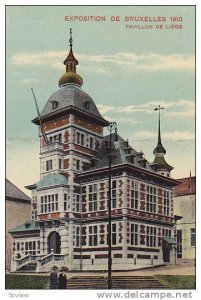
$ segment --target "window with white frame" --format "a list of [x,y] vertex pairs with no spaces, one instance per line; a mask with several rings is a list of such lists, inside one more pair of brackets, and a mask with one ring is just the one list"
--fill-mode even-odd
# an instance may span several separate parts
[[171,237],[171,229],[163,228],[162,231],[162,236],[165,237]]
[[52,160],[47,160],[46,163],[46,171],[52,170]]
[[76,143],[80,145],[85,146],[85,135],[83,133],[77,132],[76,133]]
[[146,210],[147,212],[156,213],[156,187],[149,185],[147,185],[146,188]]
[[46,213],[58,211],[58,194],[51,194],[53,195],[49,195],[41,196],[41,213]]
[[112,187],[111,192],[111,206],[112,208],[116,208],[117,206],[117,182],[116,180],[112,180],[112,184],[111,189]]
[[94,139],[91,137],[90,137],[89,142],[89,146],[92,150],[94,147]]
[[76,247],[80,247],[81,243],[80,244],[81,234],[80,226],[76,226],[75,235],[76,235],[75,238],[75,245]]
[[76,170],[80,170],[81,168],[81,161],[77,159],[76,162]]
[[139,235],[138,230],[138,226],[137,224],[131,223],[130,234],[131,245],[138,245],[138,241]]
[[29,241],[25,242],[25,250],[24,248],[25,252],[25,255],[29,255],[28,254],[32,255],[36,255],[36,250],[38,253],[36,246],[36,241]]
[[[117,206],[117,182],[116,180],[112,180],[111,185],[111,208],[116,208]],[[106,188],[108,189],[107,192],[107,198],[109,201],[109,185],[107,181]]]
[[62,159],[59,159],[59,169],[62,169]]
[[51,136],[50,135],[49,140],[50,144],[58,142],[61,143],[62,141],[62,134],[59,134]]
[[68,200],[67,195],[68,194],[64,193],[64,210],[65,212],[68,208]]
[[194,228],[189,229],[191,230],[191,246],[196,246],[196,229]]
[[76,203],[75,204],[76,208],[76,212],[80,212],[80,196],[78,193],[76,196]]
[[95,226],[89,226],[89,246],[97,246],[98,242],[97,229],[97,225],[93,225]]
[[[117,243],[117,227],[116,223],[112,223],[111,226],[111,243],[112,245],[116,245]],[[107,246],[108,244],[108,224],[107,226]]]
[[146,246],[149,247],[156,247],[156,227],[148,226],[146,228]]
[[89,185],[88,188],[88,197],[89,211],[96,211],[97,209],[97,204],[98,200],[97,193],[97,184],[91,184],[93,185]]
[[138,182],[134,181],[131,181],[131,208],[132,208],[137,210],[139,206],[139,187]]
[[80,144],[80,133],[78,131],[76,134],[76,140],[77,144]]
[[85,138],[84,134],[81,134],[81,145],[84,146],[85,142]]
[[164,215],[165,215],[169,216],[170,212],[170,200],[171,192],[167,190],[164,190],[164,200],[163,198],[164,202]]

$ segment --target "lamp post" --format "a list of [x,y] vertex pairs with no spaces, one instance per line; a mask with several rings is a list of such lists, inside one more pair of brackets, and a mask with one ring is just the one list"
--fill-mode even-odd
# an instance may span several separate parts
[[111,277],[112,271],[112,242],[111,235],[112,231],[111,224],[111,182],[112,176],[111,172],[112,162],[112,136],[113,130],[116,134],[117,132],[117,126],[116,122],[110,122],[108,127],[107,128],[109,131],[109,139],[108,164],[109,168],[108,183],[108,283],[108,289],[112,289],[112,275]]

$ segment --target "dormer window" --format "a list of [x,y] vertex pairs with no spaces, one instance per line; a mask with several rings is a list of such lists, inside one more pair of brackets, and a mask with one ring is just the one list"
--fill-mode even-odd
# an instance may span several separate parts
[[52,109],[56,109],[58,106],[58,101],[52,101]]
[[89,110],[90,110],[91,104],[89,101],[86,101],[84,104],[86,109]]

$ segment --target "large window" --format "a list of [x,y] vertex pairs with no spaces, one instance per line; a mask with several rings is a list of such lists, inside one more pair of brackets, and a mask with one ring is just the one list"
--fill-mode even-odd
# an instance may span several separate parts
[[47,160],[46,163],[46,171],[52,170],[52,160]]
[[80,232],[81,233],[80,227],[76,226],[75,235],[76,233],[75,241],[75,245],[76,247],[80,247],[80,242],[81,236]]
[[156,213],[156,187],[155,187],[148,185],[147,184],[146,191],[146,210],[147,212]]
[[112,183],[111,198],[111,206],[112,208],[116,208],[117,206],[117,198],[116,200],[117,196],[117,191],[116,187],[117,189],[117,184],[116,180],[113,180]]
[[131,208],[136,209],[138,209],[139,203],[139,194],[138,187],[138,183],[134,181],[132,181],[131,184]]
[[41,196],[41,213],[47,213],[51,212],[58,211],[58,194],[51,194],[53,195],[49,195]]
[[139,238],[138,231],[138,225],[136,224],[131,224],[131,232],[130,230],[131,237],[130,235],[131,239],[131,245],[138,245],[138,236]]
[[64,197],[64,210],[65,212],[68,208],[68,202],[67,195],[65,192]]
[[164,215],[165,215],[169,216],[170,212],[170,195],[171,195],[170,191],[166,190],[164,190]]
[[85,138],[84,134],[83,134],[79,132],[77,132],[76,135],[76,140],[77,144],[84,146],[85,144]]
[[177,236],[176,234],[177,242],[177,258],[182,258],[182,230],[177,230]]
[[156,227],[148,226],[146,228],[146,246],[149,247],[155,247],[156,245]]
[[97,246],[97,225],[93,226],[89,226],[89,246]]
[[[112,223],[114,224],[111,224],[111,243],[112,245],[116,245],[117,243],[117,227],[116,223]],[[107,226],[107,246],[108,244],[108,224]]]
[[[112,180],[111,185],[111,208],[116,208],[117,206],[117,182],[116,180]],[[108,181],[106,185],[107,191],[107,198],[109,202],[109,186]]]
[[196,244],[196,232],[195,228],[191,228],[191,246],[195,246]]
[[90,141],[89,146],[92,150],[94,147],[94,140],[91,136],[89,141],[89,143]]
[[89,211],[96,211],[97,209],[97,184],[93,184],[88,186],[89,190],[88,194],[89,196],[88,195],[89,199],[88,197],[89,203]]

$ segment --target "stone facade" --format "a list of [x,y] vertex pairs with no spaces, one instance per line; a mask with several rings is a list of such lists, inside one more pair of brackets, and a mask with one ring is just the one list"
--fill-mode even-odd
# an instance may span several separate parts
[[196,251],[196,233],[195,218],[196,220],[195,214],[196,196],[195,181],[195,177],[185,178],[179,179],[180,183],[175,189],[174,194],[174,211],[176,215],[182,216],[182,218],[177,221],[177,240],[178,244],[177,249],[177,257],[184,259],[195,259]]

